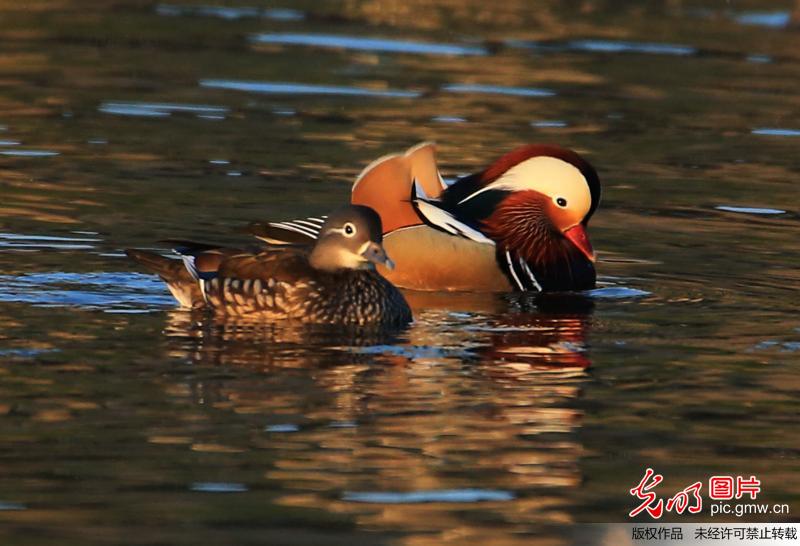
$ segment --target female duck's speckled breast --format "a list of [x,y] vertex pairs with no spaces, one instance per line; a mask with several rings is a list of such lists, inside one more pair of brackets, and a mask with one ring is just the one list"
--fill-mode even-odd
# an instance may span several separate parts
[[334,277],[339,277],[320,289],[325,294],[319,299],[309,299],[309,312],[325,318],[324,322],[342,322],[346,324],[374,324],[397,325],[406,324],[412,320],[411,311],[405,299],[397,288],[375,271],[346,271]]

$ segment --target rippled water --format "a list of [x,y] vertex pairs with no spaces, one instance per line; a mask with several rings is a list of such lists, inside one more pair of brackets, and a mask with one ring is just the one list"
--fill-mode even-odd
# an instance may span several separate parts
[[[25,3],[0,0],[0,433],[0,544],[266,544],[566,544],[565,523],[625,521],[633,500],[628,493],[649,465],[665,475],[664,496],[714,474],[758,475],[766,503],[791,503],[796,521],[800,468],[797,429],[800,350],[798,206],[800,38],[787,2],[546,2],[408,1],[164,3],[60,0]],[[163,284],[125,259],[124,247],[161,248],[164,237],[236,241],[249,220],[323,214],[346,199],[353,177],[371,160],[423,140],[436,140],[445,178],[474,171],[523,142],[554,141],[584,152],[601,173],[605,198],[591,225],[601,283],[587,295],[537,300],[521,295],[408,294],[418,320],[406,331],[389,335],[227,322],[176,310]]]

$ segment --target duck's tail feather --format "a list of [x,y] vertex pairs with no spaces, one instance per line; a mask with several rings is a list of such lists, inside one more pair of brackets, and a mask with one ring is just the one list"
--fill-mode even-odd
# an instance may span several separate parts
[[203,306],[204,302],[203,296],[198,283],[189,272],[182,260],[172,259],[153,252],[137,249],[126,249],[125,253],[133,260],[149,271],[157,275],[166,283],[169,290],[182,307],[194,308]]

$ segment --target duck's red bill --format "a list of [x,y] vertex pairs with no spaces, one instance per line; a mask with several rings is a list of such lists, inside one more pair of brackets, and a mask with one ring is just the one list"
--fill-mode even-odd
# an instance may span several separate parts
[[588,237],[585,227],[581,223],[564,232],[565,237],[571,241],[590,261],[595,262],[596,260],[596,256]]

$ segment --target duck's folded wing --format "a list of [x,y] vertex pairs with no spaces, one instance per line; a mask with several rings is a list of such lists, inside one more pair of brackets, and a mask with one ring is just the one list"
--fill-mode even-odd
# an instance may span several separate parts
[[215,275],[200,283],[203,295],[212,308],[228,314],[259,313],[266,313],[271,316],[284,316],[291,314],[298,290],[306,290],[312,274],[306,253],[293,249],[269,249],[258,253],[243,253],[229,256],[221,261]]
[[306,277],[311,273],[306,251],[302,249],[282,248],[278,249],[267,249],[257,253],[241,253],[225,257],[220,263],[215,276],[222,278],[241,279],[260,279],[264,281],[287,282]]

